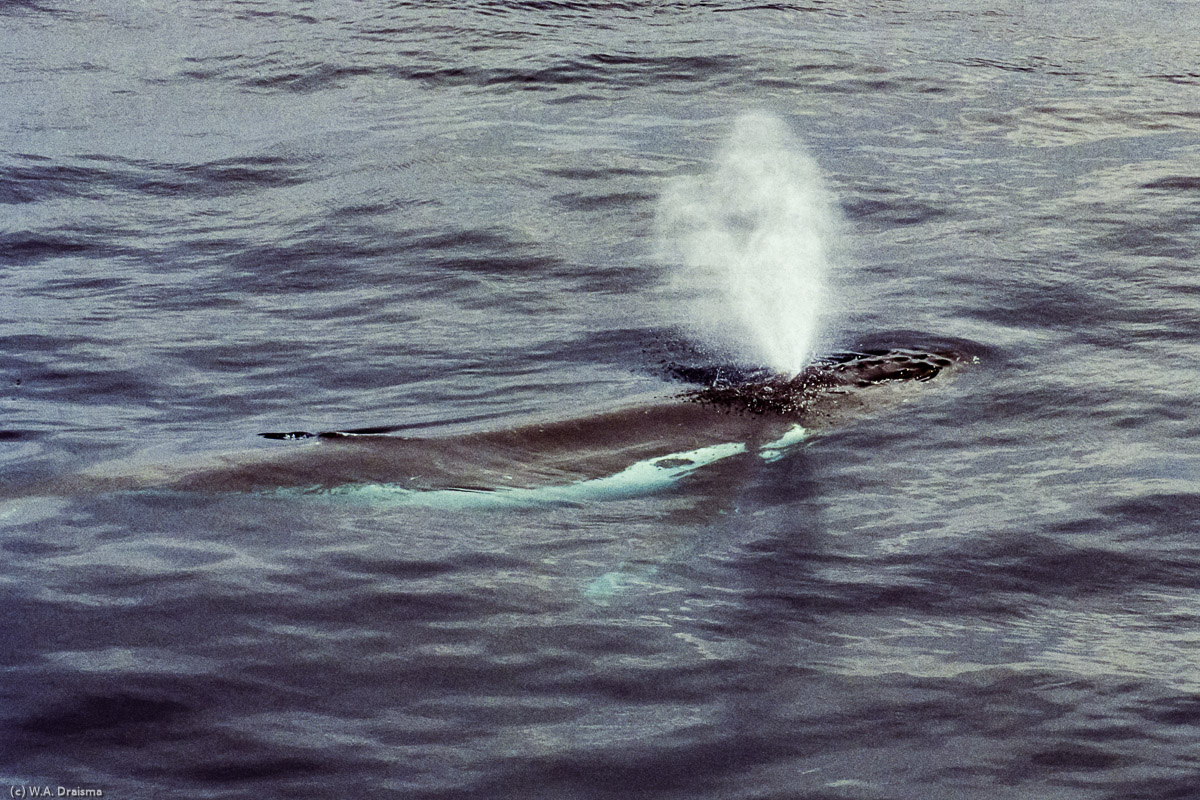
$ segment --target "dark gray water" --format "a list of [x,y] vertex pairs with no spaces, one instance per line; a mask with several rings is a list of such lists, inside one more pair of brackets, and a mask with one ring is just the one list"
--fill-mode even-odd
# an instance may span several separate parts
[[[0,463],[6,495],[0,513],[0,786],[101,789],[105,797],[706,798],[1200,798],[1200,429],[1193,406],[1200,380],[1200,10],[1186,2],[821,2],[794,4],[599,2],[137,2],[0,1]],[[180,464],[212,452],[306,446],[256,439],[258,431],[404,425],[434,435],[503,429],[532,418],[585,417],[664,387],[663,363],[686,353],[663,301],[655,203],[675,178],[703,174],[739,113],[774,113],[805,143],[847,219],[825,344],[974,342],[981,363],[896,407],[814,436],[776,458],[726,458],[646,495],[515,508],[458,508],[241,493],[114,493],[18,498],[23,488],[119,459]]]

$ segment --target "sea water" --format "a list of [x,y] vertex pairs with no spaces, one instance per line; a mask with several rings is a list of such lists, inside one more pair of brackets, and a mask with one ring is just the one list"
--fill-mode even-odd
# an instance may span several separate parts
[[[406,435],[446,435],[591,414],[672,390],[663,365],[709,354],[708,325],[688,327],[662,299],[691,290],[740,360],[775,360],[748,328],[789,317],[739,308],[796,302],[804,292],[744,285],[667,248],[663,220],[665,199],[694,186],[732,254],[815,252],[806,202],[821,197],[846,221],[827,259],[817,333],[840,347],[976,342],[980,362],[895,408],[778,449],[720,457],[648,493],[520,508],[443,508],[256,494],[102,494],[6,502],[0,521],[0,791],[43,786],[102,790],[105,797],[706,798],[1154,798],[1196,795],[1200,430],[1195,420],[1200,160],[1200,20],[1190,3],[847,2],[790,4],[583,2],[140,2],[33,0],[0,4],[4,89],[0,112],[0,468],[6,497],[115,458],[177,465],[225,451],[304,446],[257,439],[257,432],[403,425]],[[773,120],[736,169],[727,161],[745,113]],[[759,194],[720,176],[750,172],[775,189]],[[813,173],[825,189],[786,200]]]

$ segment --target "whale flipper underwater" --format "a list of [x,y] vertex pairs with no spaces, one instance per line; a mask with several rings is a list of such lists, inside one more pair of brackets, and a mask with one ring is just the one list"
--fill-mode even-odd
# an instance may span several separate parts
[[450,436],[412,437],[398,435],[404,428],[380,427],[318,433],[299,431],[259,434],[271,440],[304,440],[246,452],[219,455],[202,464],[141,466],[108,465],[38,489],[37,494],[81,494],[126,491],[244,492],[340,496],[365,500],[437,505],[538,504],[640,494],[671,483],[712,462],[735,456],[776,460],[788,446],[811,434],[904,402],[926,383],[942,380],[978,358],[962,348],[877,348],[820,358],[792,379],[759,369],[669,366],[667,371],[690,388],[592,416],[535,422],[512,428]]

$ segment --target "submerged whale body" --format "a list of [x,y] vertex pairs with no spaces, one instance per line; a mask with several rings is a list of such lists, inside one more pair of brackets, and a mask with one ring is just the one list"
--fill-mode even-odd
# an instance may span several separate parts
[[135,490],[318,493],[421,502],[453,492],[456,498],[467,492],[515,500],[574,499],[626,494],[670,483],[714,461],[751,456],[771,462],[807,435],[906,402],[920,388],[978,359],[961,349],[879,348],[842,353],[819,359],[792,378],[749,367],[667,365],[670,376],[685,384],[684,390],[643,399],[609,411],[579,418],[539,420],[515,427],[449,436],[409,437],[400,426],[317,432],[294,431],[259,434],[269,439],[302,441],[240,453],[220,454],[199,463],[167,465],[109,465],[41,489],[49,492],[75,494]]

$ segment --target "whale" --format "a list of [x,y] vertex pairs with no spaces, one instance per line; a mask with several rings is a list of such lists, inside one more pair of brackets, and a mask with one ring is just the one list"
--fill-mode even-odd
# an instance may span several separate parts
[[714,463],[738,458],[770,462],[825,431],[902,406],[934,384],[941,385],[980,358],[970,347],[865,347],[818,358],[793,377],[765,369],[724,364],[665,364],[664,389],[589,415],[559,419],[551,413],[509,426],[452,435],[414,435],[402,425],[323,431],[288,430],[259,433],[264,445],[172,464],[110,463],[20,493],[70,495],[122,492],[255,493],[287,498],[320,497],[362,502],[463,507],[545,505],[645,494],[669,486]]

